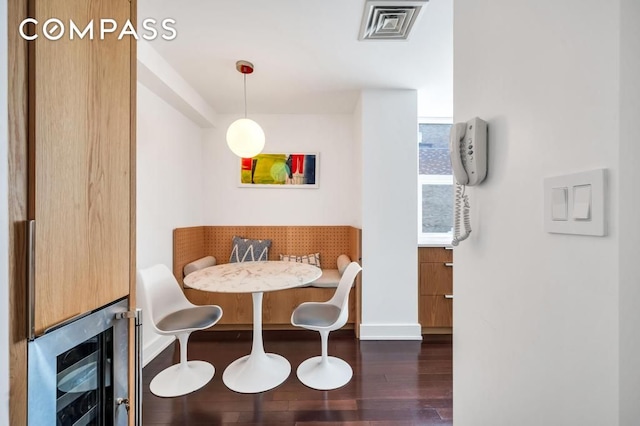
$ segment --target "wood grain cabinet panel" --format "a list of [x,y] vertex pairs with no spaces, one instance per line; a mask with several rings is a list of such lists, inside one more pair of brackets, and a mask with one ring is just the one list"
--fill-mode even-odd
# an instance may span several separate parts
[[448,299],[443,296],[445,295],[435,295],[433,296],[421,296],[421,310],[420,314],[423,319],[422,323],[423,327],[452,327],[453,323],[452,319],[453,305],[453,299]]
[[[117,35],[95,40],[76,38],[72,41],[67,34],[55,42],[41,35],[30,44],[29,71],[30,122],[29,217],[36,220],[35,263],[35,326],[37,334],[62,321],[105,305],[129,294],[131,266],[132,162],[131,115],[132,111],[131,58],[132,47],[127,37],[119,41]],[[106,16],[120,22],[126,22],[132,14],[130,0],[66,0],[62,1],[30,1],[31,15],[41,23],[53,16],[67,22],[86,23],[92,20],[96,23]]]
[[451,333],[453,305],[453,251],[442,248],[429,248],[418,248],[419,268],[419,319],[424,333]]
[[433,262],[427,263],[425,262],[420,264],[419,276],[420,278],[420,295],[438,295],[453,294],[453,267],[451,262]]
[[424,247],[418,249],[418,257],[420,263],[425,262],[453,262],[453,250],[440,247]]

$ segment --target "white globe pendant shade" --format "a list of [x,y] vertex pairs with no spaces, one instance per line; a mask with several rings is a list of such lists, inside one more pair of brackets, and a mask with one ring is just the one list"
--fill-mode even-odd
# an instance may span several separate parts
[[258,123],[250,119],[242,118],[233,122],[229,127],[226,134],[227,145],[234,154],[242,158],[251,158],[257,155],[263,150],[265,143],[265,136],[264,132]]

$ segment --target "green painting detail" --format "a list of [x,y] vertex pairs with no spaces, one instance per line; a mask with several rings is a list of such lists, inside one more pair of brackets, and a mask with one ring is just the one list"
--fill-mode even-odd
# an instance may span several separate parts
[[286,185],[287,187],[294,186],[317,186],[316,177],[316,168],[317,154],[290,154],[260,154],[252,158],[243,158],[241,162],[241,184],[246,185]]
[[[255,170],[253,176],[253,184],[285,184],[287,178],[289,174],[289,168],[286,164],[287,158],[288,156],[284,154],[260,154],[253,159],[257,160]],[[251,183],[251,177],[249,174],[247,182],[243,178],[243,183]]]

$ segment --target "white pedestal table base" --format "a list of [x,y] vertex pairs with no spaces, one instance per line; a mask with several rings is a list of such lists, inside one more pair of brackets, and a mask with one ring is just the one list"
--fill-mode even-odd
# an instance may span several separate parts
[[264,352],[262,333],[262,292],[252,293],[253,305],[253,341],[251,354],[238,359],[230,364],[223,373],[223,381],[228,388],[239,393],[254,393],[263,392],[274,388],[284,382],[288,377],[291,371],[291,366],[288,360],[279,355]]
[[228,388],[240,393],[254,393],[263,392],[272,389],[284,382],[290,374],[291,370],[291,364],[283,357],[276,354],[267,353],[257,356],[254,354],[248,355],[238,359],[229,365],[225,370],[223,374],[223,381]]

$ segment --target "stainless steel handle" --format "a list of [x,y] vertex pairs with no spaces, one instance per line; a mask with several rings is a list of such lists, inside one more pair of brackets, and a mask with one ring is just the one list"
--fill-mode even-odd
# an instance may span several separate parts
[[453,295],[451,294],[445,294],[444,297],[446,299],[453,299]]
[[142,382],[142,310],[138,307],[135,312],[135,331],[134,335],[135,339],[135,359],[134,363],[135,373],[135,398],[134,413],[135,417],[134,424],[137,426],[142,426],[142,395],[143,391]]
[[[142,310],[138,308],[134,310],[119,312],[115,314],[115,320],[126,320],[134,318],[135,322],[134,333],[134,392],[135,396],[134,405],[134,424],[137,426],[142,426]],[[129,411],[129,398],[119,398],[120,402],[116,401],[118,405],[125,404],[128,413]]]
[[35,220],[29,220],[27,223],[27,292],[28,304],[27,308],[28,312],[27,317],[27,334],[30,341],[34,340],[36,336],[35,329]]
[[447,267],[453,267],[453,263],[449,262],[445,262],[444,265]]
[[453,247],[444,247],[445,250],[453,250]]

